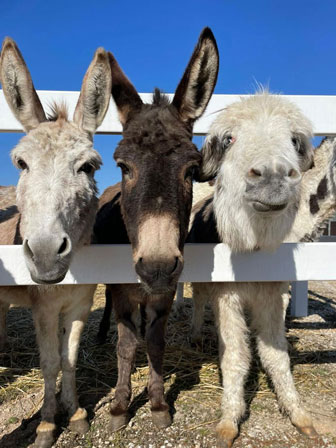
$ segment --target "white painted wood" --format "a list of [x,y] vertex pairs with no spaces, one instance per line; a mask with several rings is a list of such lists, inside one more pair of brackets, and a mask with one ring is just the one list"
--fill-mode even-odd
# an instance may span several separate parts
[[[314,131],[316,135],[336,135],[336,96],[320,96],[290,95],[285,97],[295,102],[312,121],[314,126]],[[216,112],[224,108],[229,104],[237,100],[245,95],[213,95],[206,111],[202,118],[196,122],[194,129],[194,134],[198,135],[202,135],[206,134],[211,123],[216,116]],[[79,92],[63,91],[44,91],[40,90],[38,93],[44,107],[48,111],[48,106],[54,101],[58,101],[64,100],[68,105],[71,118],[78,99]],[[6,103],[2,90],[0,90],[0,132],[21,132],[22,128],[12,114]],[[107,134],[120,134],[122,129],[119,122],[114,102],[111,100],[109,109],[103,123],[98,130],[98,133]],[[143,93],[141,96],[144,102],[151,102],[152,93]]]
[[291,287],[291,315],[294,317],[304,317],[308,315],[308,281],[302,281],[298,282],[292,282]]
[[[285,281],[328,280],[336,279],[336,266],[335,259],[336,243],[284,243],[275,253],[266,253],[260,252],[245,254],[232,254],[227,246],[223,244],[189,244],[185,246],[185,264],[180,282],[223,282]],[[138,281],[133,267],[131,247],[127,245],[94,245],[83,248],[74,258],[69,272],[62,284],[117,283],[134,283]],[[0,246],[0,285],[33,284],[31,280],[23,259],[22,246]]]

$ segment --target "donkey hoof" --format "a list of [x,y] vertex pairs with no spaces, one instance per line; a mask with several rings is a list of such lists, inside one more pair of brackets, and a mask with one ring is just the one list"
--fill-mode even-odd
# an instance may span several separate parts
[[303,435],[307,436],[309,438],[317,438],[318,436],[318,434],[315,429],[312,425],[308,425],[310,426],[297,426],[298,431]]
[[127,426],[129,419],[129,417],[127,413],[122,414],[116,415],[111,415],[110,419],[109,428],[111,432],[115,432],[120,430]]
[[34,447],[35,448],[50,448],[53,444],[55,440],[55,433],[56,427],[54,424],[46,422],[41,422],[37,428],[37,436],[35,440]]
[[163,410],[165,411],[152,411],[152,420],[156,427],[163,429],[171,425],[172,421],[171,415],[170,414],[168,410]]
[[238,434],[238,430],[237,429],[234,425],[226,423],[219,423],[216,429],[218,441],[218,447],[223,448],[231,448],[235,438],[236,438]]
[[35,440],[34,447],[35,448],[51,448],[55,440],[54,433],[55,432],[44,432],[38,434]]
[[78,408],[76,412],[74,413],[70,419],[68,427],[70,431],[74,432],[81,435],[85,434],[89,429],[89,424],[87,420],[87,414],[86,410],[82,408]]
[[89,425],[88,421],[85,419],[80,419],[82,420],[70,421],[70,422],[68,426],[69,430],[80,435],[82,435],[88,432],[90,426]]

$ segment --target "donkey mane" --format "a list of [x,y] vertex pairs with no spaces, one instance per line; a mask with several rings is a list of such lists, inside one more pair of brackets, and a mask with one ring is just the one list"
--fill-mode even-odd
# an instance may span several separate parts
[[155,88],[153,93],[152,104],[156,106],[167,106],[170,104],[170,100],[168,96],[162,92],[159,88]]
[[54,122],[59,120],[68,122],[69,121],[67,104],[63,101],[59,102],[61,103],[53,102],[49,105],[50,111],[47,115],[48,122],[49,121]]

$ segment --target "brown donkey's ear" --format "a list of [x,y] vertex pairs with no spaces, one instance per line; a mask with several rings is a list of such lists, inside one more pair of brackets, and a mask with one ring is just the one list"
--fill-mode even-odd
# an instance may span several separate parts
[[21,53],[16,44],[12,39],[7,37],[4,41],[1,52],[0,65],[0,79],[5,97],[10,108],[17,119],[22,125],[25,131],[27,132],[36,127],[42,122],[47,120],[42,106],[35,89],[29,72]]
[[124,127],[128,119],[134,111],[140,110],[143,103],[135,88],[126,76],[121,69],[114,56],[109,52],[108,54],[109,58],[112,76],[112,96],[116,104],[118,111],[120,121]]
[[219,56],[216,41],[210,28],[205,28],[201,33],[197,45],[181,80],[176,90],[173,102],[179,113],[183,121],[192,123],[202,115],[209,101],[214,89],[217,79],[219,64]]
[[102,122],[108,109],[110,100],[112,83],[110,66],[108,56],[106,52],[103,48],[98,48],[95,53],[94,57],[84,77],[80,94],[74,114],[74,121],[80,128],[93,135]]

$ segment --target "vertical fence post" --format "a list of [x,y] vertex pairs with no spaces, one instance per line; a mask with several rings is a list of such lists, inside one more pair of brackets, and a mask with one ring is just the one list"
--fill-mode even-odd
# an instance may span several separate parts
[[300,281],[296,282],[292,282],[291,287],[291,315],[294,317],[304,317],[308,315],[308,281]]
[[176,303],[175,305],[177,309],[181,309],[183,307],[184,289],[184,283],[182,282],[178,282],[177,286],[176,295]]

